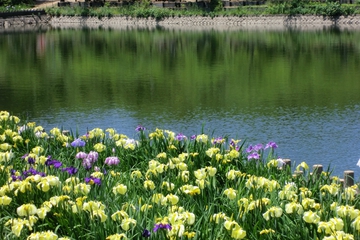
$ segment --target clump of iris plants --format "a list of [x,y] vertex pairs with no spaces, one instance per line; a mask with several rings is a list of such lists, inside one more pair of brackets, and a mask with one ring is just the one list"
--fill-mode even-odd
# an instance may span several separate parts
[[54,127],[48,131],[34,122],[26,122],[5,111],[0,111],[0,238],[5,239],[109,239],[299,239],[360,239],[360,212],[358,186],[344,186],[337,177],[332,177],[330,171],[312,175],[306,161],[292,167],[276,155],[277,144],[272,141],[267,143],[249,144],[239,139],[232,139],[222,136],[210,136],[203,132],[189,136],[158,128],[152,131],[143,126],[134,126],[134,137],[129,137],[111,128],[105,130],[96,128],[80,135]]

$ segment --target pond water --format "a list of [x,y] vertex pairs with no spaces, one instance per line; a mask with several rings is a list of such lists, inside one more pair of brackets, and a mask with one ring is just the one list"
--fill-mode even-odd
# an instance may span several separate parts
[[214,137],[225,136],[246,141],[246,145],[275,141],[279,147],[276,152],[280,158],[288,158],[297,163],[305,160],[309,165],[320,164],[334,168],[334,174],[342,176],[344,170],[355,170],[355,179],[360,177],[360,168],[355,165],[360,157],[360,32],[334,29],[311,31],[298,31],[289,29],[285,31],[253,31],[249,30],[223,31],[208,30],[204,31],[168,30],[160,29],[111,30],[107,29],[53,29],[42,31],[0,33],[0,110],[6,110],[22,118],[27,118],[46,128],[61,127],[82,133],[97,127],[104,128],[113,127],[119,132],[134,138],[136,126],[140,124],[152,131],[156,128],[167,129],[187,135],[199,134],[203,130]]

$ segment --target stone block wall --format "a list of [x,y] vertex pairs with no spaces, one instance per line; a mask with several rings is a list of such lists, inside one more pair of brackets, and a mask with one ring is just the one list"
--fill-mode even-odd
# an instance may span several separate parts
[[46,15],[45,11],[43,10],[30,10],[28,11],[22,11],[8,12],[0,13],[0,29],[5,28],[7,28],[13,26],[17,26],[36,25],[40,23],[48,23],[50,19],[50,17]]

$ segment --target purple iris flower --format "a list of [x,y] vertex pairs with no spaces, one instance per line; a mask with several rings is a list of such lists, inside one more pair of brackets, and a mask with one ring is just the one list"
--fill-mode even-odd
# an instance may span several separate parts
[[77,173],[78,171],[78,169],[72,166],[64,168],[62,168],[63,173],[65,171],[69,173],[67,174],[73,175]]
[[105,160],[105,164],[110,165],[108,166],[115,165],[116,165],[120,163],[120,159],[119,161],[118,157],[107,157]]
[[76,158],[81,159],[83,159],[82,164],[85,168],[85,169],[89,170],[92,166],[98,159],[98,153],[95,151],[90,151],[89,154],[87,154],[83,152],[79,152],[76,156]]
[[86,143],[82,139],[78,138],[74,140],[71,144],[72,147],[84,147]]
[[45,163],[46,166],[52,166],[54,164],[54,160],[47,160]]
[[88,183],[92,183],[97,185],[101,185],[101,180],[100,178],[92,177],[92,176],[88,178],[85,178],[85,182]]
[[49,157],[47,161],[46,159],[45,165],[50,166],[54,166],[54,168],[59,168],[63,165],[62,164],[60,161],[53,159],[49,159]]
[[51,166],[52,164],[52,160],[48,158],[45,162],[46,167],[47,166]]
[[11,169],[10,171],[11,177],[13,181],[22,180],[23,180],[23,177],[21,176],[16,176],[15,173],[16,175],[16,170],[15,169]]
[[92,163],[93,163],[97,161],[98,159],[98,152],[94,151],[90,151],[88,155],[87,156],[88,160],[89,158]]
[[30,165],[35,164],[35,159],[30,157],[28,158],[28,162]]
[[150,237],[151,233],[149,230],[145,229],[144,228],[142,235],[142,237]]
[[51,166],[55,164],[57,162],[59,162],[55,159],[51,159],[53,158],[49,155],[47,158],[46,162],[45,160],[45,165],[47,166]]
[[38,172],[38,171],[31,167],[29,170],[23,171],[23,172],[22,174],[27,177],[27,176],[38,175],[42,176],[42,177],[46,176],[46,174],[42,172]]
[[164,229],[171,230],[172,228],[170,224],[166,224],[160,223],[158,225],[157,223],[153,229],[154,233],[155,232],[159,229]]
[[23,159],[25,159],[29,154],[28,153],[26,154],[21,157]]
[[21,180],[19,181],[23,180],[23,177],[21,176],[11,175],[12,180],[14,181]]
[[247,153],[249,153],[253,151],[253,147],[251,144],[246,150]]
[[250,145],[246,150],[247,153],[256,152],[257,152],[263,149],[263,145],[261,144],[257,144],[254,146]]
[[178,133],[175,138],[177,141],[182,141],[187,139],[187,137],[181,133]]
[[247,158],[249,159],[247,160],[255,159],[259,159],[260,157],[260,155],[256,152],[252,152],[254,153],[249,154]]
[[35,169],[31,168],[30,169],[22,172],[23,175],[26,176],[36,175],[36,173],[37,173]]
[[146,128],[141,125],[138,125],[135,129],[137,132],[144,131]]
[[83,167],[87,170],[91,169],[92,165],[92,161],[88,158],[84,158],[86,159],[83,159],[82,163]]
[[213,140],[213,144],[217,144],[220,143],[221,144],[223,140],[223,138],[222,137],[218,137]]
[[196,135],[192,135],[190,138],[190,140],[195,140],[197,136]]
[[276,143],[274,142],[268,142],[270,143],[266,144],[265,149],[269,148],[276,149],[278,147]]
[[258,144],[254,146],[253,149],[254,151],[258,151],[263,149],[263,145],[262,144]]
[[75,158],[79,159],[83,159],[87,157],[87,154],[84,152],[81,151],[77,153],[75,157]]
[[233,139],[230,141],[230,145],[237,150],[239,150],[240,147],[236,145],[235,141]]
[[60,161],[54,160],[53,160],[53,165],[55,168],[59,168],[63,165],[62,164]]
[[240,146],[236,145],[235,141],[233,140],[232,139],[230,143],[231,147],[235,148],[238,152],[240,150]]

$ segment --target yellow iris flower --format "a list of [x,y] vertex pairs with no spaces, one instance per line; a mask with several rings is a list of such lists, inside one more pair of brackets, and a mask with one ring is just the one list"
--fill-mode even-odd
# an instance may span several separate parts
[[233,188],[229,188],[225,190],[224,193],[227,197],[231,200],[235,199],[237,194],[237,190],[234,190]]

